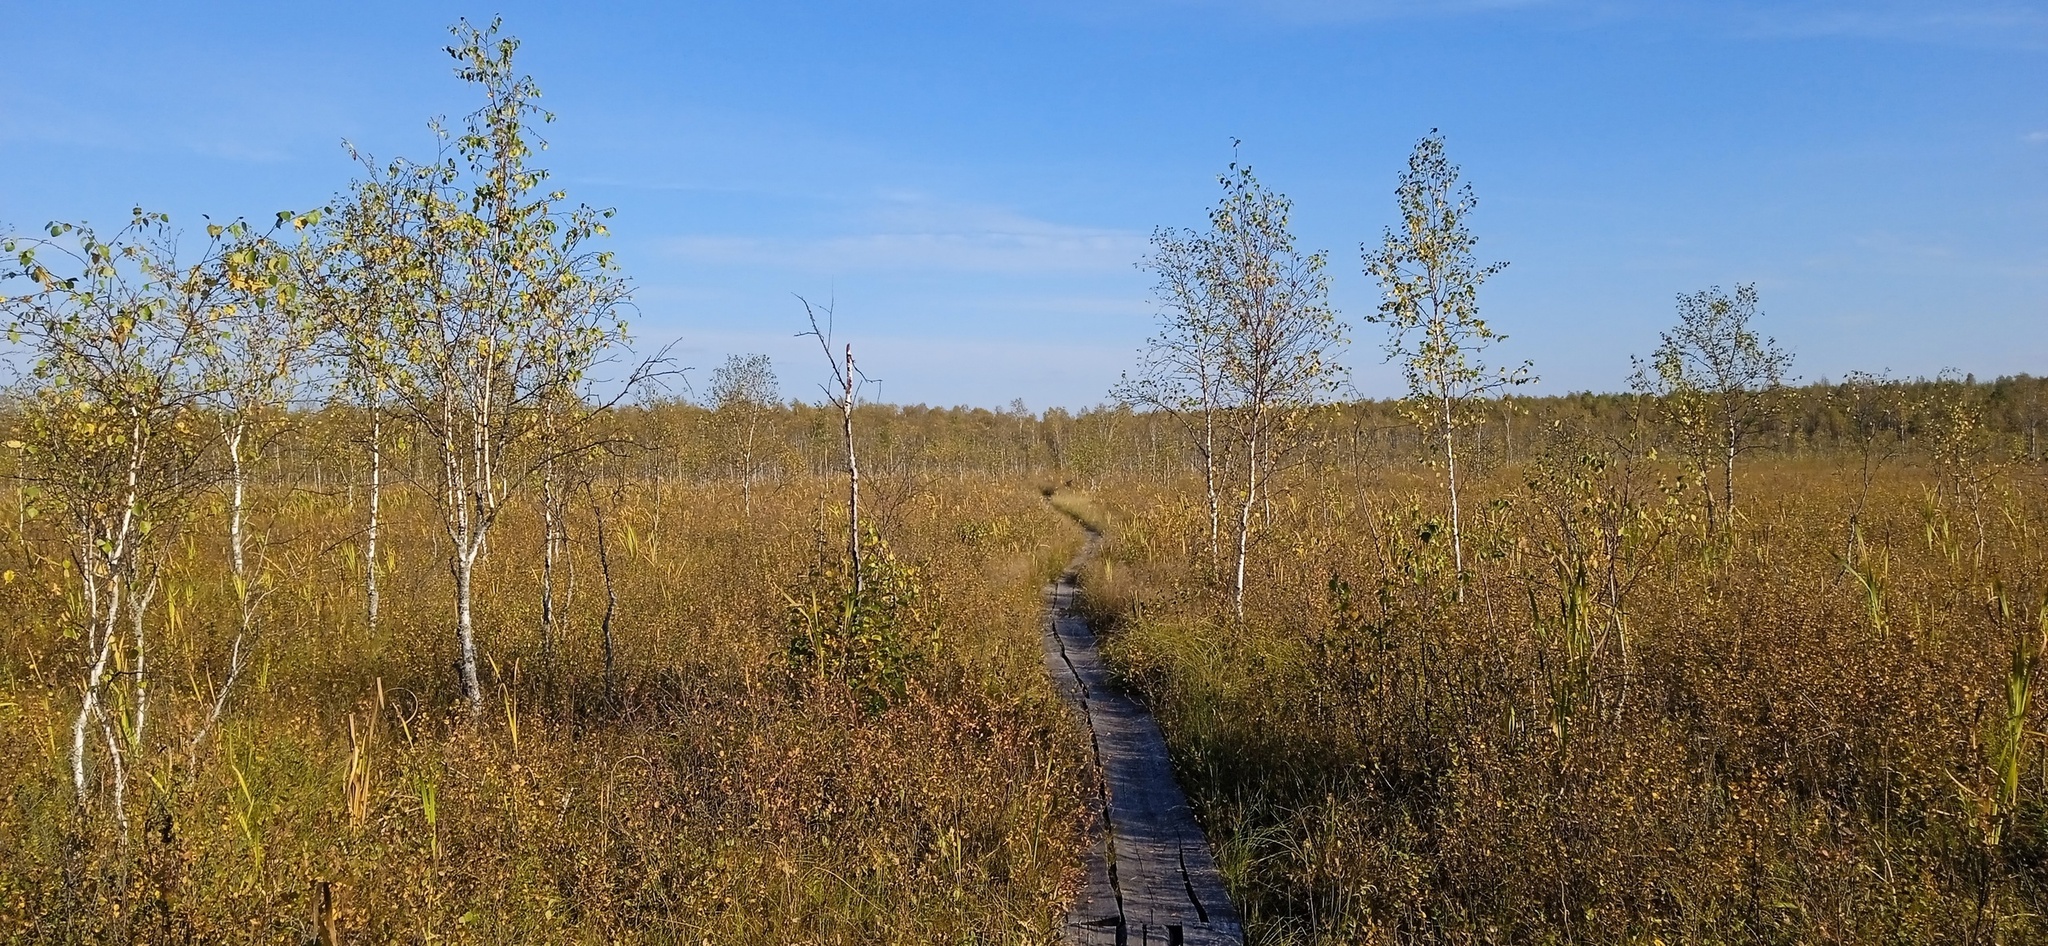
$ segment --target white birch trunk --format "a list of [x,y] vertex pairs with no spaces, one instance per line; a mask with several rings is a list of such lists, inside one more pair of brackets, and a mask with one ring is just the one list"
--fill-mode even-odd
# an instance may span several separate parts
[[852,416],[855,390],[855,366],[850,345],[845,347],[845,369],[842,408],[843,432],[846,454],[846,468],[849,479],[849,557],[852,573],[853,596],[858,600],[863,590],[860,543],[859,504],[860,478],[854,443]]
[[458,662],[463,695],[473,714],[482,714],[482,697],[478,662],[475,644],[473,614],[473,581],[475,557],[472,552],[462,552],[455,557],[452,568],[457,600],[457,612]]
[[373,402],[371,406],[370,463],[368,501],[368,513],[365,544],[366,620],[368,635],[373,638],[377,633],[380,601],[378,578],[379,574],[378,545],[381,506],[382,456],[381,438],[382,430],[382,413],[379,405]]
[[1447,395],[1443,400],[1443,440],[1446,464],[1454,558],[1455,573],[1460,583],[1458,594],[1462,600],[1462,582],[1464,574],[1462,555],[1462,528],[1454,437],[1455,427],[1452,401]]
[[[233,576],[240,582],[246,578],[244,527],[246,480],[242,446],[246,437],[247,423],[238,419],[224,432],[230,468],[230,496],[229,529],[230,562]],[[238,595],[246,597],[246,591],[238,587]]]
[[1733,482],[1733,470],[1738,449],[1738,427],[1732,418],[1727,426],[1723,460],[1723,514],[1726,525],[1732,528],[1735,505],[1735,492]]
[[1204,437],[1202,450],[1204,463],[1204,475],[1209,531],[1209,567],[1212,578],[1220,560],[1220,503],[1218,479],[1214,450],[1215,442],[1215,413],[1213,407],[1204,406]]
[[1255,430],[1246,443],[1246,488],[1238,517],[1233,592],[1233,610],[1238,619],[1243,619],[1247,560],[1252,514],[1260,496],[1259,443]]

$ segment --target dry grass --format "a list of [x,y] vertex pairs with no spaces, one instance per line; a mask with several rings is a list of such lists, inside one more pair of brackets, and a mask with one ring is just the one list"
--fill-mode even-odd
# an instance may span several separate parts
[[1093,609],[1116,628],[1109,651],[1118,670],[1151,699],[1258,943],[1596,943],[2039,942],[2048,935],[2048,763],[2031,666],[2044,632],[2043,476],[2037,466],[2001,467],[1980,503],[1937,491],[1934,474],[1910,467],[1885,470],[1852,533],[1860,486],[1831,460],[1770,461],[1745,477],[1745,517],[1731,537],[1710,540],[1657,468],[1587,467],[1574,455],[1545,466],[1497,471],[1465,496],[1478,558],[1460,599],[1438,522],[1439,489],[1425,472],[1346,480],[1329,474],[1277,502],[1243,625],[1228,622],[1203,573],[1199,483],[1111,482],[1097,492],[1116,509],[1109,556],[1086,579]]
[[[2040,737],[2044,473],[2038,462],[1884,463],[1866,497],[1857,462],[1820,449],[1751,466],[1740,527],[1709,538],[1667,469],[1558,444],[1542,459],[1495,457],[1466,493],[1468,577],[1451,573],[1434,476],[1338,451],[1293,474],[1253,555],[1245,622],[1231,621],[1209,572],[1200,489],[1133,417],[876,416],[871,514],[888,540],[890,604],[862,617],[861,632],[890,648],[879,660],[850,641],[798,640],[790,599],[829,604],[842,540],[827,428],[769,465],[746,516],[737,483],[686,410],[644,425],[679,434],[628,465],[624,493],[603,496],[619,596],[616,674],[605,673],[592,505],[579,498],[563,575],[566,619],[551,655],[538,639],[539,522],[529,509],[501,526],[477,597],[489,699],[482,719],[457,711],[450,595],[431,508],[405,491],[387,498],[385,624],[364,630],[357,503],[317,485],[351,463],[344,434],[322,433],[271,472],[317,488],[263,493],[254,522],[273,581],[258,655],[214,740],[185,754],[223,664],[235,616],[217,508],[169,541],[165,588],[152,611],[152,732],[131,772],[126,840],[104,806],[75,812],[67,764],[79,658],[49,521],[0,521],[0,942],[313,942],[329,929],[343,942],[1049,943],[1077,876],[1088,757],[1040,665],[1040,591],[1083,538],[1048,502],[1109,536],[1085,583],[1117,671],[1155,705],[1258,943],[2032,942],[2048,939],[2048,751]],[[1033,456],[1095,457],[1047,468]]]
[[345,942],[1049,943],[1077,868],[1084,755],[1038,660],[1040,590],[1080,538],[1029,489],[971,476],[931,480],[889,512],[887,535],[924,590],[916,618],[939,643],[895,701],[878,709],[840,685],[811,686],[791,673],[784,592],[828,547],[830,482],[798,479],[756,489],[750,521],[732,484],[641,484],[630,489],[609,523],[620,591],[618,677],[607,687],[596,633],[603,600],[587,508],[577,515],[568,619],[552,666],[543,666],[537,634],[538,522],[512,519],[494,540],[479,619],[489,664],[489,710],[481,720],[454,713],[452,610],[429,513],[416,496],[387,498],[385,614],[377,636],[364,632],[355,511],[344,496],[279,496],[261,527],[277,577],[258,659],[219,732],[192,761],[181,750],[203,709],[233,614],[212,519],[176,543],[157,636],[155,733],[127,796],[137,836],[118,839],[105,812],[74,814],[66,753],[76,659],[64,639],[64,576],[35,525],[6,541],[0,673],[0,942],[312,942],[328,914]]

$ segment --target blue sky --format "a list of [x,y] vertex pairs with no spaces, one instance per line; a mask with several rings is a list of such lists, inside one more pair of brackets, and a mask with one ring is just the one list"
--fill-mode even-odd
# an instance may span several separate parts
[[[1609,3],[1574,0],[1081,0],[811,4],[768,2],[579,5],[323,4],[62,4],[0,0],[0,222],[28,228],[53,218],[116,221],[136,202],[186,222],[322,204],[354,175],[342,138],[380,156],[429,154],[428,117],[465,115],[475,104],[440,49],[455,18],[502,14],[558,118],[544,160],[573,198],[618,209],[613,245],[637,287],[636,333],[647,345],[670,341],[700,379],[729,352],[772,353],[788,394],[810,397],[824,370],[793,294],[837,301],[841,328],[889,401],[1084,406],[1100,401],[1150,330],[1149,279],[1134,267],[1154,226],[1200,224],[1236,139],[1264,182],[1294,198],[1301,243],[1330,251],[1336,304],[1355,321],[1377,303],[1357,250],[1392,220],[1394,179],[1415,139],[1439,127],[1482,202],[1472,221],[1483,256],[1512,264],[1485,289],[1482,312],[1510,338],[1497,357],[1534,360],[1543,391],[1616,390],[1672,317],[1674,295],[1712,285],[1758,282],[1768,330],[1795,353],[1806,380],[1858,370],[2048,373],[2048,4],[1921,0]],[[1380,361],[1378,328],[1356,324],[1350,361],[1359,393],[1399,394],[1399,373]]]

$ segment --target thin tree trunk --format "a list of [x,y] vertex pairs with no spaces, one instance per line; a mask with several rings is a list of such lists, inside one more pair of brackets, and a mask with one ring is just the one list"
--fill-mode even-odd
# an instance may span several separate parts
[[474,715],[482,713],[482,698],[479,669],[475,645],[473,615],[473,576],[476,550],[474,546],[459,551],[451,563],[457,599],[458,667],[463,697]]
[[130,608],[132,620],[135,661],[133,672],[136,706],[129,733],[130,745],[139,749],[145,741],[149,715],[146,633],[146,616],[150,605],[160,586],[158,577],[153,576]]
[[[465,412],[459,413],[457,388],[450,383],[440,398],[442,479],[445,526],[451,545],[449,563],[457,607],[458,678],[463,697],[474,717],[483,710],[479,668],[475,645],[473,610],[473,582],[476,563],[484,551],[483,530],[488,526],[484,504],[492,489],[490,444],[486,432],[491,421],[488,387]],[[477,383],[488,386],[488,365]],[[466,434],[467,444],[458,452],[458,438]],[[458,427],[456,417],[463,417],[463,427]]]
[[606,603],[601,622],[604,676],[607,699],[611,698],[614,692],[614,681],[615,649],[613,635],[613,619],[617,604],[617,597],[609,555],[605,512],[601,505],[593,501],[596,549],[605,587]]
[[853,426],[853,412],[855,387],[855,365],[850,345],[845,346],[845,368],[842,407],[843,435],[845,445],[849,495],[849,527],[848,552],[852,575],[852,590],[857,600],[862,593],[862,579],[859,512],[860,478],[854,443]]
[[128,836],[129,824],[125,809],[125,757],[113,730],[108,721],[102,704],[98,709],[97,714],[102,734],[108,750],[112,773],[113,802],[112,806],[124,845]]
[[1244,500],[1239,510],[1237,533],[1235,571],[1233,586],[1233,608],[1237,618],[1242,621],[1244,610],[1245,576],[1252,516],[1259,494],[1258,440],[1255,431],[1246,443],[1247,480]]
[[93,684],[93,674],[89,673],[80,709],[74,721],[72,745],[72,772],[77,806],[82,811],[88,807],[88,797],[86,781],[86,732],[88,723],[96,711],[99,694],[98,687]]
[[[244,524],[246,483],[245,466],[241,450],[246,434],[246,423],[237,420],[230,428],[225,437],[230,467],[230,481],[231,499],[229,525],[230,560],[233,576],[240,582],[246,579],[244,548]],[[247,593],[238,588],[238,595]]]
[[[231,643],[229,667],[205,719],[189,741],[187,753],[189,762],[195,765],[198,751],[224,712],[231,693],[241,674],[246,661],[246,651],[256,625],[254,587],[246,566],[243,523],[244,516],[246,472],[241,449],[247,427],[237,423],[225,437],[230,465],[231,500],[229,545],[231,569],[240,624]],[[141,635],[141,613],[136,614],[138,641]],[[149,600],[146,596],[141,603],[145,609]]]
[[1733,483],[1733,473],[1738,447],[1737,437],[1738,431],[1732,420],[1728,426],[1724,447],[1723,468],[1724,477],[1722,510],[1728,525],[1732,527],[1732,521],[1735,508],[1735,491]]
[[[89,539],[83,539],[75,555],[80,575],[82,596],[87,618],[84,639],[88,666],[81,682],[81,704],[73,725],[72,742],[72,771],[77,805],[82,812],[89,803],[86,781],[86,730],[97,709],[100,692],[100,683],[109,660],[113,637],[104,628],[98,563],[92,557],[96,551]],[[110,605],[107,613],[112,613],[111,603],[118,602],[119,595],[114,566],[109,564],[106,592]],[[82,537],[91,534],[81,529]]]
[[542,478],[543,552],[540,585],[541,610],[540,621],[540,646],[542,666],[545,674],[551,668],[554,649],[554,634],[557,621],[554,588],[554,575],[561,515],[559,485],[553,463],[551,460]]
[[246,663],[244,644],[244,634],[238,633],[231,645],[229,668],[223,683],[216,693],[207,718],[188,744],[188,763],[196,767],[197,753],[212,729],[224,712],[227,700]]
[[374,639],[378,628],[379,604],[379,582],[378,539],[380,526],[382,467],[382,411],[374,401],[371,406],[370,465],[365,555],[366,573],[366,614],[368,635]]
[[1711,481],[1710,460],[1702,460],[1698,465],[1697,470],[1701,478],[1700,483],[1704,500],[1706,515],[1706,531],[1709,538],[1715,535],[1719,528],[1718,503]]
[[1215,423],[1213,411],[1205,408],[1205,429],[1203,446],[1204,474],[1209,532],[1209,560],[1212,574],[1220,562],[1220,503],[1218,479],[1214,449],[1214,429]]
[[1462,527],[1457,476],[1456,454],[1454,444],[1454,422],[1452,401],[1447,395],[1443,400],[1443,437],[1451,518],[1455,573],[1460,583],[1458,594],[1462,599],[1462,583],[1464,572],[1462,557]]
[[552,658],[556,613],[553,582],[557,549],[556,531],[558,527],[557,518],[550,499],[543,499],[543,522],[544,532],[542,568],[540,583],[541,606],[540,627],[540,649],[544,668]]
[[748,413],[747,429],[743,451],[742,491],[743,495],[743,517],[751,522],[751,488],[756,468],[754,458],[754,443],[760,408],[750,404],[746,409]]

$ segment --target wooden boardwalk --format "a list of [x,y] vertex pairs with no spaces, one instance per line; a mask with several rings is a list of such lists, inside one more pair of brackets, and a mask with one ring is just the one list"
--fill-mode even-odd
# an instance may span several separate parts
[[[1209,846],[1173,776],[1164,740],[1155,721],[1140,704],[1110,684],[1091,628],[1075,609],[1075,575],[1071,569],[1049,590],[1050,618],[1045,639],[1045,665],[1065,697],[1083,712],[1094,742],[1094,753],[1103,788],[1097,846],[1090,855],[1087,881],[1069,914],[1066,939],[1073,946],[1203,946],[1244,943],[1241,923],[1225,892]],[[1092,535],[1085,559],[1098,544]]]

